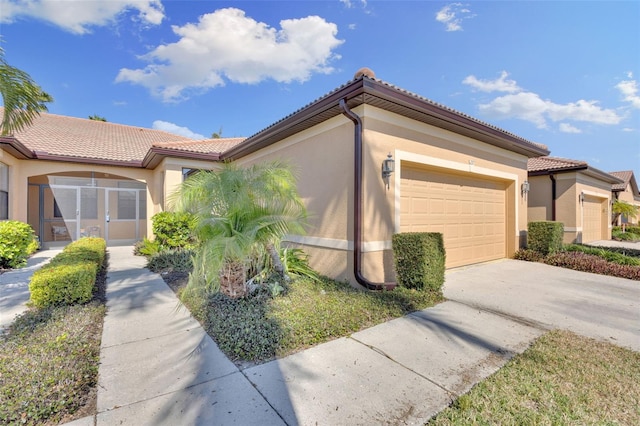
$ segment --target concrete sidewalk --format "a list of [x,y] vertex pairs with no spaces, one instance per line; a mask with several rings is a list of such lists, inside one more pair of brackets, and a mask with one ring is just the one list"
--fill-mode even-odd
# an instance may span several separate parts
[[141,425],[259,425],[412,424],[421,424],[475,384],[498,369],[516,353],[521,352],[544,330],[452,301],[309,349],[288,357],[245,369],[241,371],[225,357],[201,327],[180,304],[173,293],[160,276],[144,269],[145,259],[133,256],[131,247],[110,247],[107,292],[108,311],[104,323],[99,379],[97,416],[74,421],[73,426],[130,424]]
[[0,274],[0,333],[13,322],[16,316],[22,313],[27,309],[26,304],[30,297],[28,286],[33,273],[40,268],[62,250],[43,250],[35,252],[27,261],[27,265],[21,269],[10,270]]

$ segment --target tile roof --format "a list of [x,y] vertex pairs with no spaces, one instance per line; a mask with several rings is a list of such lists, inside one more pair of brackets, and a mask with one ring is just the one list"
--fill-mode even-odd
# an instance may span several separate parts
[[624,182],[619,184],[614,184],[612,188],[613,191],[624,191],[629,184],[631,179],[633,176],[633,171],[619,171],[615,172],[610,172],[608,173],[622,180]]
[[28,149],[36,153],[45,153],[50,155],[76,158],[80,160],[85,158],[123,162],[141,162],[154,143],[190,141],[188,138],[162,131],[112,123],[45,113],[41,113],[34,121],[32,125],[12,136]]
[[245,140],[245,138],[219,138],[215,139],[195,140],[171,142],[157,142],[153,144],[153,147],[169,149],[179,151],[198,153],[222,153],[231,148],[236,146]]
[[557,170],[564,170],[562,169],[570,170],[578,168],[585,168],[589,166],[586,162],[562,158],[546,156],[542,156],[544,157],[528,158],[527,170],[531,172]]
[[334,94],[339,92],[348,86],[359,80],[370,80],[404,95],[415,99],[435,107],[471,121],[485,127],[509,136],[517,140],[525,145],[530,145],[536,148],[548,151],[547,145],[531,141],[493,125],[439,103],[417,94],[401,88],[397,86],[375,77],[364,75],[359,75],[346,83],[309,103],[251,136],[246,139],[252,139],[286,121],[306,109],[309,108]]

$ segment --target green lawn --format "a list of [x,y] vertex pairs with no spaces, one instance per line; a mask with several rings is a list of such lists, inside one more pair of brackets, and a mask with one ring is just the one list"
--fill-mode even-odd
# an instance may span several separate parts
[[469,393],[462,396],[450,406],[427,424],[431,425],[454,425],[467,424],[490,425],[522,425],[609,424],[632,425],[640,424],[640,353],[576,335],[566,331],[553,331],[541,337],[524,353],[515,357],[504,367],[489,378],[475,386]]

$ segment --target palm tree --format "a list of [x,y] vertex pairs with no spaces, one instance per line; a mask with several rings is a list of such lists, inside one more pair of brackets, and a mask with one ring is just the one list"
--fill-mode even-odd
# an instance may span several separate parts
[[306,220],[306,210],[297,192],[295,175],[290,167],[284,163],[275,161],[244,168],[226,163],[220,171],[201,171],[186,179],[170,199],[175,209],[192,212],[197,218],[196,232],[200,245],[194,258],[194,267],[190,279],[190,286],[205,286],[233,297],[246,296],[247,269],[260,250],[267,250],[276,271],[284,277],[285,273],[278,254],[278,248],[284,235],[288,233],[303,233]]
[[0,135],[14,134],[31,124],[34,119],[42,111],[48,111],[45,103],[52,102],[53,98],[41,89],[27,73],[17,68],[13,67],[6,62],[4,55],[4,51],[0,46],[0,93],[2,96],[4,108],[3,116],[0,125]]

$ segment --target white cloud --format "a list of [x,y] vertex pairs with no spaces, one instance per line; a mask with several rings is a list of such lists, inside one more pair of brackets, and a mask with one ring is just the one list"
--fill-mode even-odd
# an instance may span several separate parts
[[581,100],[565,104],[558,104],[548,100],[542,100],[538,94],[528,92],[515,93],[496,98],[488,103],[479,105],[480,111],[489,116],[497,118],[517,118],[531,122],[540,128],[547,128],[547,120],[557,122],[566,120],[608,125],[618,124],[622,119],[614,110],[601,108],[596,101],[589,101]]
[[580,133],[580,129],[565,121],[585,122],[608,125],[618,124],[624,118],[614,110],[603,108],[595,101],[580,100],[563,104],[559,104],[549,100],[544,100],[536,93],[525,91],[519,86],[515,80],[507,79],[508,75],[507,71],[502,71],[499,78],[492,80],[482,80],[470,74],[462,82],[482,92],[507,92],[507,95],[497,97],[487,103],[479,104],[479,110],[484,114],[497,119],[515,118],[531,122],[540,128],[548,128],[548,121],[560,122],[559,129],[564,132],[571,133]]
[[461,3],[452,3],[445,6],[436,13],[436,21],[443,23],[446,27],[446,31],[463,31],[462,24],[463,20],[469,19],[475,17],[467,7],[468,5]]
[[313,73],[329,74],[335,70],[328,64],[341,57],[332,51],[344,42],[336,38],[337,26],[317,16],[280,21],[281,30],[277,30],[246,16],[244,11],[228,7],[200,17],[198,22],[172,27],[174,33],[181,38],[176,42],[159,46],[140,58],[150,63],[144,69],[121,69],[115,82],[128,82],[146,87],[155,95],[160,96],[165,102],[178,101],[188,98],[190,92],[202,92],[225,84],[225,79],[238,83],[255,84],[267,79],[272,79],[278,82],[307,81]]
[[564,133],[571,133],[578,134],[583,132],[579,129],[580,128],[575,127],[570,124],[564,122],[559,124],[559,130]]
[[[624,97],[625,101],[630,103],[632,107],[640,109],[640,96],[638,93],[638,85],[637,81],[633,80],[625,80],[627,81],[622,81],[615,86],[621,93]],[[628,72],[628,75],[631,79],[632,74]]]
[[152,127],[153,129],[165,131],[171,133],[182,136],[192,139],[198,140],[202,139],[206,139],[206,137],[200,134],[194,132],[189,129],[190,128],[179,126],[173,123],[160,120],[153,121]]
[[630,128],[626,127],[621,130],[624,132],[634,132],[635,130],[634,128]]
[[366,8],[367,4],[367,0],[358,0],[354,1],[348,0],[340,0],[340,2],[344,4],[346,8],[353,8],[354,6],[354,2],[357,2],[362,4],[362,7]]
[[66,0],[0,0],[0,23],[10,23],[21,17],[31,17],[52,23],[71,33],[80,34],[90,33],[90,27],[107,25],[113,23],[123,12],[133,10],[138,12],[137,20],[147,25],[159,25],[164,18],[164,8],[159,0],[96,0],[88,1]]
[[506,80],[509,74],[505,71],[502,71],[500,77],[495,80],[481,80],[472,75],[467,76],[463,81],[463,84],[469,85],[478,90],[485,92],[493,92],[495,91],[512,93],[521,91],[521,89],[514,80]]

